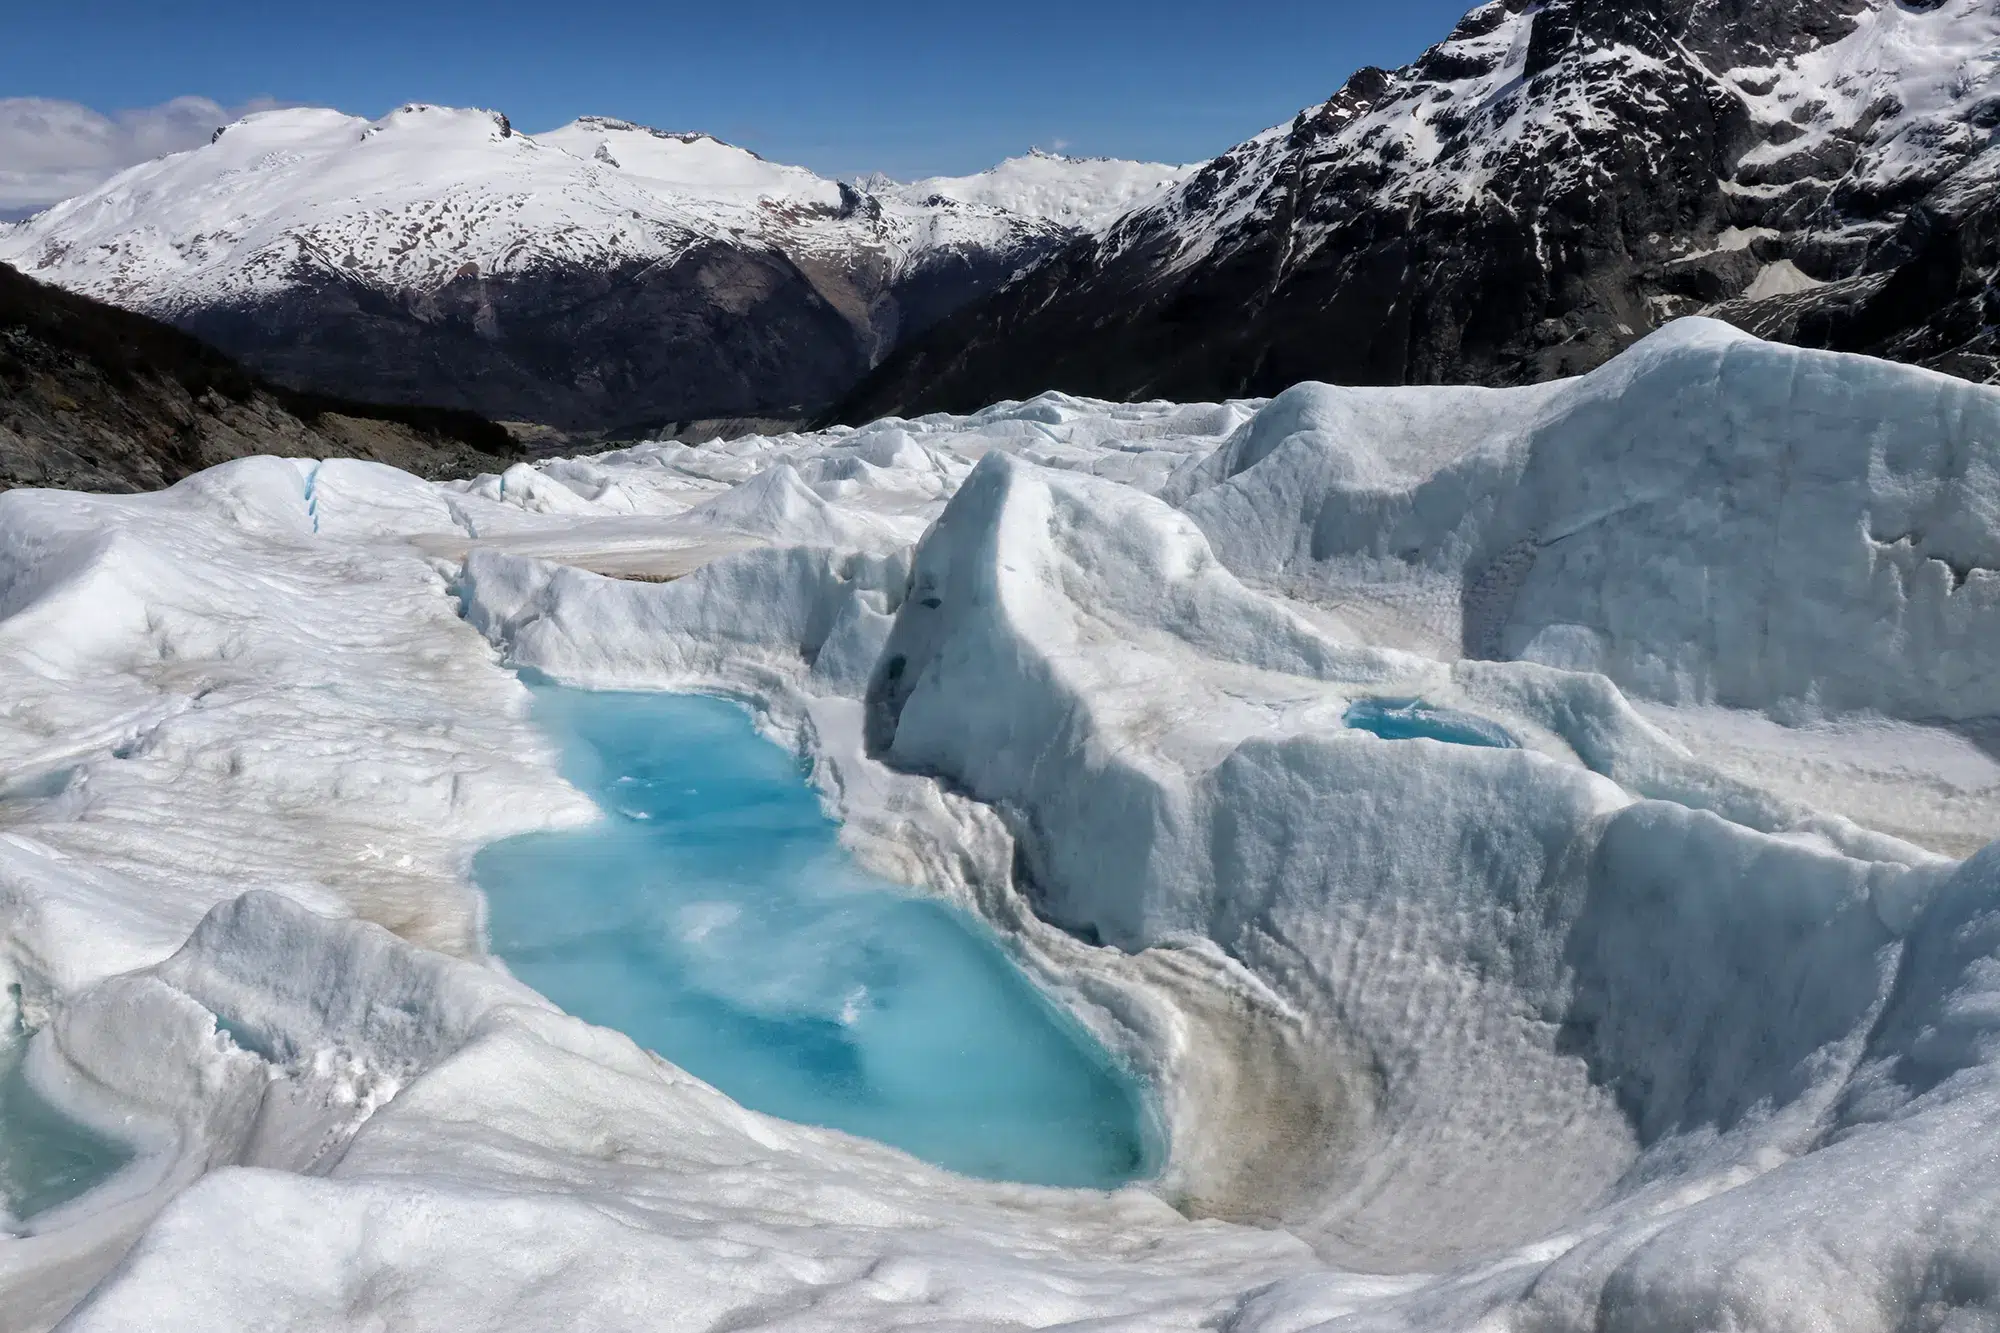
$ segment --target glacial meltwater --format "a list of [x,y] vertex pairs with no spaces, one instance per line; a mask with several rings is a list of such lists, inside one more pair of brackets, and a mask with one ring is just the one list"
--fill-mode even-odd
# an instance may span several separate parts
[[1519,748],[1515,739],[1502,727],[1476,715],[1435,707],[1420,700],[1375,698],[1356,701],[1347,710],[1343,719],[1348,727],[1365,731],[1387,740],[1430,739],[1458,745],[1510,749]]
[[967,1175],[1051,1185],[1109,1188],[1157,1169],[1157,1138],[1143,1085],[1018,970],[985,926],[961,911],[868,875],[850,861],[796,758],[760,736],[739,707],[699,696],[594,692],[535,685],[537,720],[562,742],[566,777],[595,799],[609,818],[582,830],[520,836],[483,849],[473,871],[488,900],[490,945],[515,975],[582,1019],[620,1030],[754,1110],[867,1136]]
[[7,1217],[21,1222],[74,1199],[104,1181],[132,1159],[132,1151],[63,1116],[32,1088],[21,1067],[28,1046],[25,1037],[0,1030],[0,1229],[5,1227]]

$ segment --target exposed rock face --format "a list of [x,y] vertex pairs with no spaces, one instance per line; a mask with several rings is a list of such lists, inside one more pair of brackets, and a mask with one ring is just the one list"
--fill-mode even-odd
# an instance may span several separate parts
[[1778,337],[1903,357],[1982,378],[1994,376],[1993,203],[2000,166],[2000,4],[1992,0],[1495,0],[1470,12],[1446,41],[1401,71],[1362,70],[1330,101],[1227,153],[1180,186],[898,350],[841,409],[843,419],[970,407],[1053,388],[1107,397],[1213,398],[1275,392],[1296,381],[1520,383],[1588,370],[1671,317],[1709,310]]
[[0,263],[0,490],[23,485],[106,491],[151,490],[228,459],[257,454],[374,459],[434,478],[501,470],[513,459],[514,447],[502,428],[467,413],[418,408],[389,408],[298,393],[266,384],[211,347],[156,321],[35,282]]
[[342,391],[384,401],[443,403],[571,429],[625,430],[679,417],[724,416],[828,402],[857,380],[870,365],[865,330],[856,330],[796,267],[777,257],[716,245],[661,265],[627,264],[615,269],[563,268],[527,275],[457,277],[435,292],[388,293],[336,273],[315,274],[271,296],[187,310],[177,323],[281,382],[299,385],[337,385]]
[[1991,168],[1950,180],[1908,210],[1894,232],[1881,240],[1863,273],[1785,296],[1727,302],[1714,312],[1762,336],[1818,347],[1860,352],[1922,364],[1980,382],[2000,383],[2000,177]]
[[1025,236],[1005,251],[939,254],[897,273],[868,252],[820,258],[709,241],[660,261],[627,260],[610,267],[571,263],[515,274],[460,273],[438,288],[392,291],[342,272],[302,264],[296,280],[280,291],[188,307],[174,321],[277,381],[387,402],[436,403],[616,437],[644,432],[676,420],[815,412],[848,392],[905,331],[922,330],[1054,248],[1054,239]]

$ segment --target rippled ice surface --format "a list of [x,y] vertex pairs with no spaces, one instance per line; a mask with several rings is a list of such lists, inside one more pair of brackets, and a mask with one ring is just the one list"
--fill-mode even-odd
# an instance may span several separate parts
[[866,875],[850,862],[794,757],[759,736],[740,708],[696,696],[595,692],[536,686],[537,719],[562,741],[566,776],[596,799],[611,817],[590,829],[509,839],[481,851],[474,872],[489,901],[491,946],[514,973],[575,1015],[622,1031],[749,1106],[784,1118],[864,1134],[965,1174],[1043,1184],[1108,1187],[1152,1172],[1158,1152],[1143,1088],[1018,971],[983,925],[961,912]]
[[30,1087],[20,1069],[27,1042],[0,1029],[0,1229],[10,1218],[21,1222],[73,1199],[107,1179],[131,1159],[131,1151],[62,1116]]

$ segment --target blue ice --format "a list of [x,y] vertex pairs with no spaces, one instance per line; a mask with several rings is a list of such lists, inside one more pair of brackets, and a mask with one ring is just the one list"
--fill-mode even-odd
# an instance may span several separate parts
[[783,1118],[865,1135],[966,1175],[1053,1185],[1108,1188],[1155,1171],[1159,1149],[1145,1087],[1020,973],[988,929],[967,914],[865,874],[849,860],[795,757],[759,736],[742,709],[698,696],[590,692],[535,684],[536,717],[562,744],[566,774],[610,816],[590,829],[518,837],[483,849],[473,871],[488,900],[490,944],[515,975],[581,1018],[620,1030],[748,1106]]
[[109,1178],[132,1159],[132,1151],[65,1117],[32,1089],[21,1069],[27,1046],[26,1039],[0,1032],[0,1211],[22,1222],[72,1200]]
[[1514,738],[1497,724],[1473,715],[1431,706],[1417,699],[1378,698],[1355,701],[1344,714],[1346,726],[1366,731],[1387,740],[1430,739],[1458,745],[1511,749],[1519,748]]

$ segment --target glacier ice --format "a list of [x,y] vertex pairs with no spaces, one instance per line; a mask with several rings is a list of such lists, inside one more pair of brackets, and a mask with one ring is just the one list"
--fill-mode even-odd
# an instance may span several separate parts
[[[135,1159],[49,1232],[0,1242],[0,1325],[69,1328],[1090,1328],[1660,1330],[1975,1327],[1997,1319],[2000,877],[2000,392],[1857,358],[1783,349],[1689,320],[1581,381],[1511,391],[1295,389],[1268,403],[1108,405],[1054,394],[981,412],[694,448],[660,442],[446,486],[343,460],[310,465],[244,459],[149,497],[1,495],[0,984],[15,986],[49,1100],[82,1123],[126,1125]],[[724,694],[803,759],[859,864],[984,918],[1030,978],[1158,1090],[1168,1143],[1156,1178],[1113,1191],[1049,1189],[953,1176],[878,1144],[753,1113],[619,1034],[578,1021],[492,964],[469,868],[478,847],[597,818],[533,723],[520,668],[578,687]],[[1514,748],[1387,740],[1348,724],[1357,704],[1406,700],[1503,730]]]

